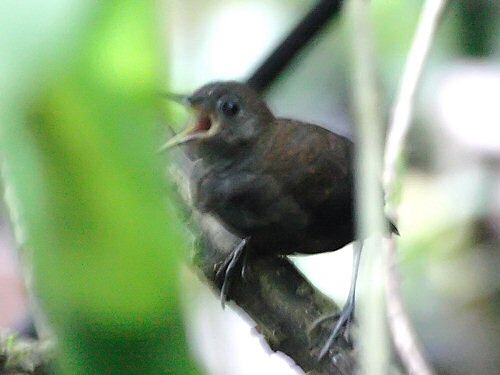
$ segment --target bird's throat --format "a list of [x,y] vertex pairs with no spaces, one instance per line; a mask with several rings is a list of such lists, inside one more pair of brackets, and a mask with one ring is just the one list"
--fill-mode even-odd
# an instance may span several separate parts
[[191,131],[191,133],[202,133],[207,132],[211,129],[212,125],[212,121],[209,116],[199,116],[195,125]]

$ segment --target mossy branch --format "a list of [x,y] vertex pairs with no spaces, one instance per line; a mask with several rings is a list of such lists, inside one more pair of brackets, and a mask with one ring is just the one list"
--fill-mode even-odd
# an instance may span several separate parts
[[53,341],[49,340],[37,340],[19,337],[13,332],[6,330],[0,330],[0,374],[8,374],[12,373],[21,374],[36,374],[40,375],[49,373],[49,366],[55,355],[55,346]]
[[[333,327],[336,319],[330,319],[314,328],[314,322],[325,315],[330,315],[339,311],[338,307],[312,285],[286,257],[260,257],[257,259],[249,258],[248,268],[244,279],[235,278],[231,288],[232,302],[255,322],[257,331],[261,333],[271,350],[284,353],[294,360],[304,371],[319,374],[352,374],[356,365],[354,351],[350,344],[341,338],[322,361],[318,361],[318,355]],[[202,215],[194,211],[191,222],[193,231],[197,237],[193,262],[198,273],[217,294],[220,290],[216,279],[216,270],[240,240],[225,229],[217,219],[208,215]],[[187,164],[185,160],[172,166],[170,175],[174,177],[185,207],[190,207],[188,187],[189,174],[188,168],[180,168],[181,163]]]

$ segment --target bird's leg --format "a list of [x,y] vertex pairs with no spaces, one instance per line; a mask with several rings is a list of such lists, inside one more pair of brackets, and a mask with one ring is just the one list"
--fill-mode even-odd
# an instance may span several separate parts
[[347,333],[353,320],[355,305],[355,296],[356,284],[363,243],[362,241],[356,241],[353,245],[353,268],[350,288],[347,300],[341,312],[332,316],[323,317],[314,324],[314,326],[330,318],[337,318],[336,324],[323,347],[319,355],[320,360],[325,356],[331,346],[338,337],[343,327],[345,332]]
[[231,252],[220,267],[216,274],[216,279],[220,280],[222,277],[222,283],[220,295],[222,308],[224,308],[228,297],[228,293],[231,283],[232,278],[237,267],[241,267],[241,275],[242,277],[246,269],[247,253],[247,244],[250,238],[248,237],[241,240],[240,242]]

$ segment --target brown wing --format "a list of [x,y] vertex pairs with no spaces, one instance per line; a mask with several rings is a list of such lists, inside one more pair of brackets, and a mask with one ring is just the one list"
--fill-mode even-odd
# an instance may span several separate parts
[[286,193],[291,194],[299,204],[307,210],[316,211],[316,208],[326,205],[333,209],[339,204],[352,199],[353,188],[352,145],[351,141],[318,126],[297,121],[282,119],[277,119],[276,131],[268,150],[269,156],[266,160],[265,170],[282,183]]

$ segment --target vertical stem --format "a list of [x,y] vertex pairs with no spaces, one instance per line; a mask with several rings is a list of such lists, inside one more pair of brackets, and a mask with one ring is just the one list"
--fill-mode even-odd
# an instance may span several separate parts
[[356,168],[358,220],[358,233],[361,238],[366,238],[368,234],[379,233],[376,237],[366,241],[364,264],[361,274],[364,280],[369,281],[370,288],[367,288],[359,304],[359,341],[361,374],[388,374],[389,358],[389,344],[385,324],[385,314],[382,283],[382,266],[380,252],[382,244],[380,236],[384,228],[383,203],[379,179],[382,163],[382,122],[376,84],[372,35],[373,35],[369,10],[370,3],[363,0],[353,0],[349,3],[348,14],[350,20],[353,51],[353,99],[357,128]]
[[[397,187],[401,179],[401,175],[398,171],[397,165],[404,147],[406,137],[410,128],[415,96],[430,49],[438,26],[447,3],[446,0],[427,0],[424,4],[418,25],[404,69],[398,93],[395,102],[388,133],[385,153],[384,176],[384,183],[387,195],[387,200],[392,216],[396,215],[397,201]],[[397,252],[395,240],[391,240],[386,250],[385,269],[385,285],[389,326],[392,336],[395,348],[407,373],[423,375],[433,374],[423,355],[419,343],[407,314],[402,300],[399,276],[397,268]]]

